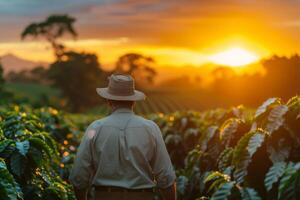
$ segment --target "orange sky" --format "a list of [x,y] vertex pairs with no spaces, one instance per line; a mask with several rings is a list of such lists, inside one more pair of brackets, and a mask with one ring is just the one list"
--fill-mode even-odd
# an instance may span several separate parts
[[74,0],[53,0],[50,7],[49,1],[38,2],[34,0],[30,0],[25,4],[20,0],[14,0],[0,3],[0,26],[5,27],[0,30],[0,54],[12,53],[26,59],[51,62],[53,58],[52,52],[43,41],[20,41],[20,34],[25,26],[32,22],[43,20],[47,16],[54,13],[67,13],[77,18],[75,27],[80,35],[76,41],[66,41],[66,45],[71,48],[92,52],[98,54],[100,62],[108,66],[113,64],[119,55],[130,52],[138,52],[154,57],[158,64],[179,66],[184,65],[200,65],[209,61],[209,56],[233,47],[243,48],[261,57],[273,54],[288,55],[300,52],[300,2],[295,0],[280,1],[276,0],[271,1],[229,0],[212,0],[208,1],[184,0],[171,0],[167,1],[151,0],[140,1],[136,0],[121,1]]

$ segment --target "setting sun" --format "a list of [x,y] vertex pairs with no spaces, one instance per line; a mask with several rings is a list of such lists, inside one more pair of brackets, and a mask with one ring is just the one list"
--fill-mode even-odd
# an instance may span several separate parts
[[230,66],[233,67],[238,67],[246,65],[254,62],[257,61],[258,57],[257,55],[246,50],[239,48],[232,48],[222,52],[218,53],[209,57],[209,59],[213,62],[217,64]]

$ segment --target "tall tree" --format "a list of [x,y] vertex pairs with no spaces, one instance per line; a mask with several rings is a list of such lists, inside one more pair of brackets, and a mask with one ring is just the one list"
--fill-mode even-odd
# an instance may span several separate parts
[[124,73],[132,75],[135,79],[138,87],[144,87],[148,85],[148,84],[152,84],[157,73],[156,72],[154,68],[155,62],[153,58],[145,56],[140,54],[134,53],[129,53],[120,57],[117,62],[115,72],[118,73]]
[[49,77],[53,82],[54,86],[60,88],[64,96],[67,100],[70,107],[72,111],[77,112],[82,111],[87,108],[95,105],[99,102],[100,98],[96,95],[95,89],[100,86],[105,75],[101,69],[96,55],[92,54],[73,52],[66,52],[62,55],[62,59],[55,62],[50,66],[49,73]]
[[45,38],[51,45],[58,60],[59,59],[60,59],[63,54],[65,47],[62,42],[59,41],[59,37],[60,38],[67,34],[71,35],[74,39],[77,35],[77,34],[73,26],[73,25],[76,20],[76,19],[67,15],[51,15],[45,20],[41,22],[33,23],[29,24],[24,30],[21,35],[21,38],[24,39],[28,36],[31,36],[35,38],[40,37],[38,36]]
[[67,50],[60,39],[66,35],[70,35],[74,38],[78,36],[73,26],[75,21],[75,18],[65,15],[51,15],[45,20],[41,22],[31,24],[26,27],[21,36],[23,40],[30,35],[35,38],[40,37],[45,38],[51,45],[56,56],[56,61],[52,64],[47,72],[40,68],[37,68],[30,73],[33,75],[43,77],[48,74],[47,78],[57,87],[61,90],[63,95],[68,101],[68,105],[72,111],[81,111],[88,107],[96,104],[99,100],[94,89],[101,83],[103,73],[97,60],[97,56],[93,54],[81,53]]

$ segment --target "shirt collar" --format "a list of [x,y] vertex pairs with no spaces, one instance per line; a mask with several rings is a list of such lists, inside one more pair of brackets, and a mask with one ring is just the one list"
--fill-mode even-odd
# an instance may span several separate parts
[[129,108],[119,108],[114,111],[112,112],[115,113],[133,113],[133,110]]

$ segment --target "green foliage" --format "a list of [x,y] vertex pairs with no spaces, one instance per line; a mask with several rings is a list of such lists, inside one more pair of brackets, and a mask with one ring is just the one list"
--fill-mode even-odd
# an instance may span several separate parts
[[247,168],[251,161],[251,158],[256,151],[258,147],[260,147],[263,141],[265,132],[260,129],[256,129],[258,130],[251,131],[245,134],[240,140],[234,150],[233,155],[233,164],[235,167],[234,176],[236,180],[238,183],[242,183],[244,181],[244,177],[248,174]]
[[11,170],[17,177],[21,177],[24,173],[24,171],[26,163],[25,164],[26,160],[25,157],[20,154],[16,152],[14,153],[10,156],[10,164]]
[[15,181],[13,176],[12,176],[8,170],[5,162],[4,159],[0,158],[0,180],[1,178],[0,185],[0,195],[1,199],[6,200],[6,199],[9,200],[17,199],[17,197],[23,198],[22,197],[23,195],[21,190],[20,190],[18,185]]
[[241,196],[243,200],[261,200],[261,199],[255,190],[251,188],[242,188],[240,192],[241,192]]
[[27,153],[30,147],[30,143],[26,140],[22,142],[16,142],[16,147],[21,155],[26,156]]
[[257,109],[254,117],[257,118],[264,114],[269,108],[275,105],[279,105],[280,104],[280,100],[277,98],[270,98],[266,101]]
[[220,186],[218,190],[212,195],[211,200],[225,200],[229,199],[230,194],[231,196],[231,191],[235,184],[236,183],[232,181],[230,182],[224,183],[224,184]]
[[177,190],[180,195],[184,195],[185,193],[186,188],[188,183],[188,178],[184,176],[179,176],[177,179]]
[[212,181],[213,181],[213,182],[208,189],[208,192],[215,191],[216,191],[224,184],[230,181],[231,177],[227,175],[219,172],[217,171],[213,171],[215,172],[211,172],[207,177],[206,176],[205,183]]
[[[291,165],[287,169],[284,163],[292,162],[296,163],[300,162],[299,150],[300,150],[299,120],[300,110],[300,101],[299,97],[293,97],[287,104],[283,104],[281,100],[277,98],[272,98],[267,101],[257,110],[255,115],[252,115],[239,108],[229,110],[226,112],[219,110],[206,112],[198,114],[176,113],[160,117],[154,118],[161,128],[169,151],[179,177],[184,176],[184,182],[180,179],[181,188],[179,193],[179,197],[185,199],[207,198],[234,199],[280,199],[285,198],[292,199],[299,195],[295,189],[299,182],[297,164]],[[193,141],[198,141],[193,143],[185,139],[192,134],[186,130],[197,130],[193,137]],[[178,161],[184,159],[184,164]]]
[[283,174],[285,170],[286,166],[286,163],[284,162],[277,162],[271,167],[266,175],[265,180],[265,186],[267,191],[270,191],[272,188],[274,183],[276,183]]
[[47,199],[64,199],[68,200],[74,199],[74,195],[70,186],[57,175],[62,173],[61,172],[60,156],[63,157],[58,151],[58,147],[60,144],[53,139],[47,131],[46,127],[56,125],[48,123],[47,126],[39,116],[34,113],[36,111],[26,111],[22,112],[19,107],[13,107],[13,110],[7,110],[0,113],[0,128],[2,136],[0,143],[0,175],[1,179],[0,196],[1,199]]
[[284,172],[283,176],[280,181],[279,187],[278,198],[281,199],[289,200],[296,199],[299,197],[300,176],[300,162],[295,164],[293,163],[289,163]]
[[233,152],[235,150],[232,148],[226,148],[220,155],[218,159],[218,168],[223,171],[229,166],[231,165]]
[[268,122],[266,126],[266,130],[272,133],[280,128],[283,124],[285,119],[283,118],[284,116],[288,111],[288,106],[284,105],[279,105],[272,109],[268,117]]
[[[172,161],[176,170],[177,180],[178,198],[187,200],[198,199],[251,199],[255,200],[262,199],[296,199],[300,195],[298,190],[300,182],[300,141],[299,129],[300,101],[299,97],[294,97],[286,105],[276,98],[267,101],[260,107],[254,117],[253,113],[239,107],[226,110],[216,110],[199,113],[195,112],[180,112],[164,115],[160,114],[150,116],[160,127]],[[64,113],[51,108],[44,108],[36,110],[25,107],[10,107],[1,113],[0,128],[0,156],[6,165],[5,169],[13,179],[7,178],[6,185],[7,191],[0,190],[2,196],[8,195],[10,190],[19,195],[23,194],[24,199],[70,199],[74,198],[71,187],[61,179],[67,179],[79,141],[80,134],[92,118],[78,115],[72,117],[77,120],[75,124]]]
[[238,127],[241,122],[241,120],[240,119],[232,118],[224,122],[221,128],[220,129],[220,139],[225,142],[225,146],[228,146],[230,141],[231,137],[233,137],[235,133],[238,129]]
[[[17,101],[17,103],[27,103],[34,106],[47,106],[51,105],[52,106],[60,107],[62,106],[61,101],[63,100],[59,100],[60,92],[57,88],[54,88],[47,85],[45,85],[34,83],[27,83],[21,82],[23,83],[13,82],[6,82],[5,87],[8,91],[12,93]],[[47,100],[48,98],[48,102],[44,101],[45,100]]]
[[257,134],[253,135],[250,139],[247,147],[247,151],[248,151],[250,157],[254,156],[253,155],[262,144],[265,138],[265,135],[263,134]]

